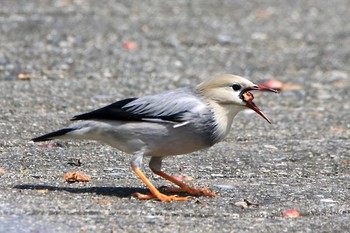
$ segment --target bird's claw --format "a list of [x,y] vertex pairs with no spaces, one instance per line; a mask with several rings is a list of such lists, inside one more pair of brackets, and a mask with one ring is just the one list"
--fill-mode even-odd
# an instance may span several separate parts
[[207,188],[201,188],[197,189],[191,188],[187,186],[187,187],[180,188],[172,187],[165,187],[166,190],[171,193],[183,193],[185,192],[195,196],[202,196],[215,197],[217,194],[209,192],[209,189]]
[[142,194],[137,192],[132,195],[135,196],[140,200],[144,200],[157,199],[163,202],[180,201],[188,201],[189,198],[187,197],[180,197],[176,195],[169,195],[161,194],[157,195],[151,194]]

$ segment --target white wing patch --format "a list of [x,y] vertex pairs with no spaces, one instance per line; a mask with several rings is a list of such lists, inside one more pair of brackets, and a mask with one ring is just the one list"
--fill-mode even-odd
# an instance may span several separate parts
[[182,122],[178,124],[176,124],[172,127],[174,128],[178,128],[186,125],[190,123],[190,121],[184,121],[186,122]]

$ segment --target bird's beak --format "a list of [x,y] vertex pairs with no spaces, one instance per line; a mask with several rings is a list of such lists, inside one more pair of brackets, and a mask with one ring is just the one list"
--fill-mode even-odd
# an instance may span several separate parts
[[275,93],[279,92],[275,90],[264,86],[265,85],[253,85],[255,86],[248,87],[243,89],[240,94],[240,98],[245,102],[246,106],[253,110],[257,113],[267,121],[271,124],[271,122],[268,118],[256,105],[253,101],[254,97],[252,93],[248,91],[256,90],[263,91],[275,92]]

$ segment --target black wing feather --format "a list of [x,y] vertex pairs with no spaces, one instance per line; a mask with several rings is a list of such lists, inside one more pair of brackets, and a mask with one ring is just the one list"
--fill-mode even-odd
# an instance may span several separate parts
[[76,129],[73,128],[66,128],[53,132],[37,137],[32,139],[32,141],[36,142],[43,141],[47,141],[51,140],[56,137],[61,136],[74,130]]
[[127,98],[129,99],[124,99],[99,109],[86,113],[75,116],[71,119],[72,121],[79,120],[109,120],[132,121],[141,121],[146,118],[151,119],[159,119],[168,121],[181,122],[182,114],[184,112],[179,112],[175,114],[169,115],[161,115],[155,116],[150,114],[144,113],[136,113],[135,110],[137,109],[133,109],[133,111],[130,111],[130,107],[124,107],[129,103],[137,99],[138,98]]
[[127,112],[124,108],[123,110],[122,107],[129,103],[133,101],[138,98],[129,98],[127,99],[121,100],[109,105],[99,109],[90,112],[75,116],[71,119],[72,121],[79,120],[89,120],[93,119],[110,120],[137,120],[140,118],[131,113]]

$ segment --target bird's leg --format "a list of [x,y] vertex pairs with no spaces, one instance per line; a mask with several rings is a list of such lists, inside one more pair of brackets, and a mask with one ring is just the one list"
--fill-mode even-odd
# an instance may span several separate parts
[[135,193],[136,196],[141,200],[146,200],[156,198],[161,201],[165,202],[176,201],[186,201],[189,199],[186,197],[180,197],[175,195],[171,195],[169,196],[161,193],[149,180],[144,174],[141,169],[143,154],[139,153],[134,156],[133,157],[131,161],[131,167],[136,174],[144,183],[149,189],[151,193],[152,194],[147,194]]
[[214,197],[217,195],[214,193],[209,193],[208,188],[204,188],[196,189],[190,187],[186,184],[167,174],[161,171],[161,164],[162,158],[160,157],[152,157],[149,165],[152,171],[156,174],[173,183],[180,187],[181,188],[169,188],[168,186],[167,190],[171,192],[186,192],[192,195],[199,196],[205,196]]

